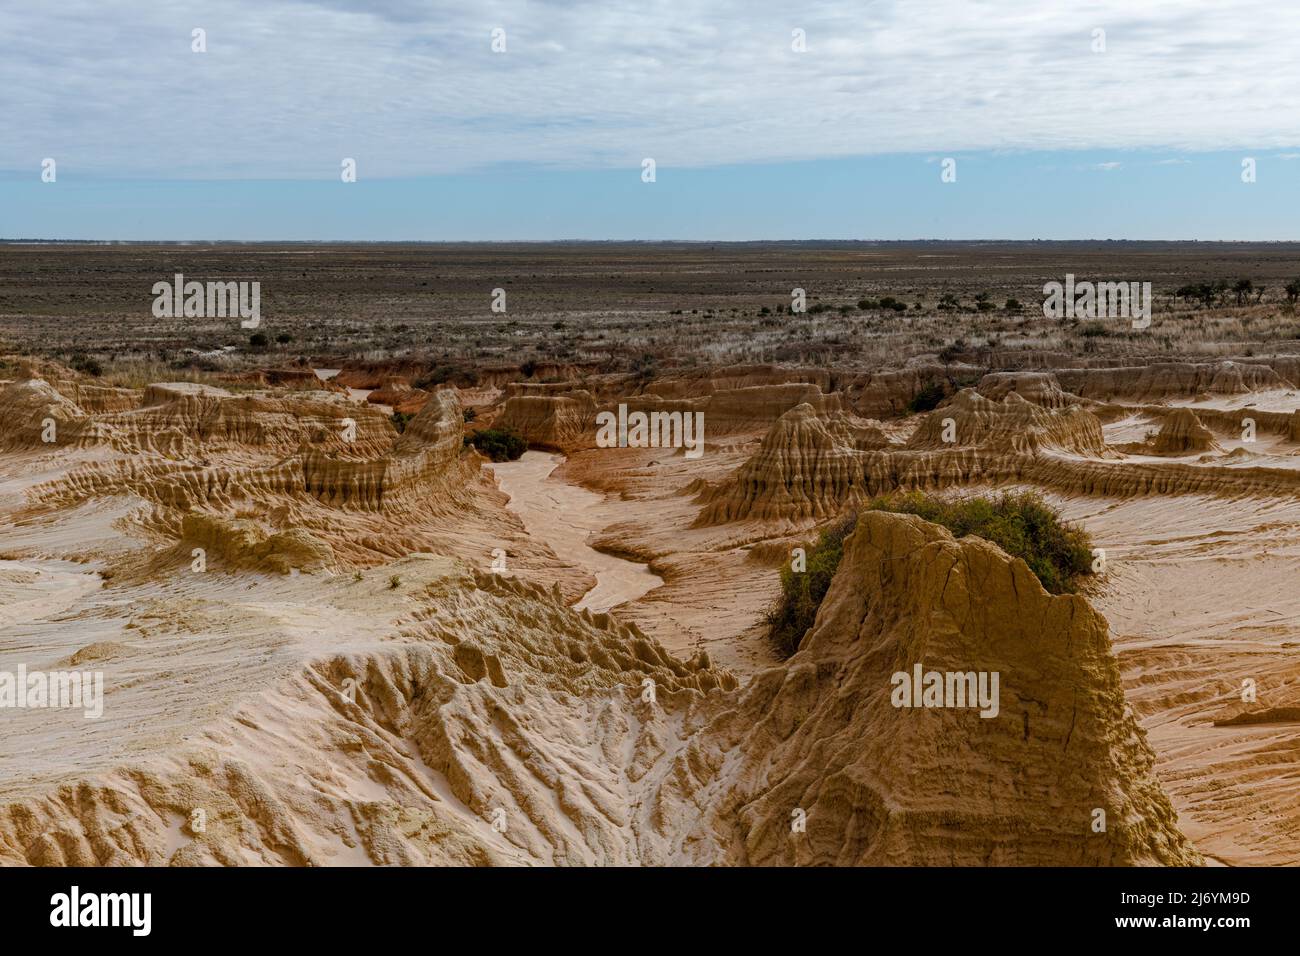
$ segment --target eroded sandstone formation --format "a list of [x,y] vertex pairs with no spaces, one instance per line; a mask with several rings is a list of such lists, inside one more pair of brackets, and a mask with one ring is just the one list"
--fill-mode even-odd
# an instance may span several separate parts
[[1121,398],[1139,401],[1154,401],[1165,398],[1192,397],[1203,394],[1229,395],[1264,389],[1290,387],[1290,383],[1268,366],[1225,361],[1217,363],[1157,363],[1143,366],[1116,368],[1056,369],[1055,374],[1063,389],[1083,397],[1110,400]]
[[[169,697],[168,715],[195,705],[186,734],[161,751],[84,774],[74,770],[7,792],[0,807],[0,860],[43,865],[380,864],[1182,864],[1197,863],[1152,772],[1152,756],[1123,699],[1103,620],[1079,597],[1049,597],[1022,563],[977,540],[960,541],[910,516],[869,514],[858,524],[814,628],[795,657],[742,685],[703,656],[679,662],[634,627],[567,608],[555,594],[517,580],[463,573],[445,560],[412,558],[396,567],[412,587],[402,611],[378,584],[336,583],[318,594],[322,614],[378,620],[366,640],[343,641],[334,653],[313,639],[308,621],[282,653],[307,653],[309,660],[288,676],[248,659],[244,685],[213,687],[210,668]],[[900,708],[890,699],[894,674],[914,667],[999,673],[996,717],[966,706]],[[107,712],[128,721],[151,703],[118,681],[117,649],[105,646],[99,660],[110,674]],[[177,666],[156,644],[142,644],[129,659],[133,675]],[[201,603],[193,603],[185,617],[168,620],[172,644],[207,619]],[[222,641],[267,641],[265,629],[224,623]],[[271,619],[302,617],[288,591]]]
[[1184,454],[1214,450],[1221,450],[1212,432],[1203,426],[1195,412],[1187,408],[1179,408],[1170,413],[1164,420],[1153,444],[1153,449],[1156,454]]

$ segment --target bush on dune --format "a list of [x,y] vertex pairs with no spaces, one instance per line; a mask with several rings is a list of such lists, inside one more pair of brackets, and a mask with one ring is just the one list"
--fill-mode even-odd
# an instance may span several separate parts
[[527,449],[527,444],[521,436],[507,429],[484,429],[465,436],[464,444],[473,446],[482,454],[495,462],[518,460]]
[[781,657],[789,657],[797,650],[806,631],[811,626],[841,559],[844,541],[856,525],[856,514],[843,518],[830,528],[821,532],[816,542],[806,547],[806,569],[797,572],[788,564],[781,569],[781,596],[767,616],[769,638]]
[[[1083,529],[1063,522],[1058,512],[1033,492],[1004,493],[999,496],[948,500],[919,492],[880,496],[866,505],[867,510],[912,514],[947,528],[957,539],[973,534],[997,545],[1009,555],[1023,559],[1048,592],[1055,594],[1076,592],[1079,578],[1092,572],[1092,541]],[[842,519],[819,535],[818,540],[806,547],[806,569],[799,572],[787,565],[781,570],[781,594],[767,616],[768,637],[782,658],[794,654],[814,620],[842,557],[844,541],[857,524],[857,513]]]

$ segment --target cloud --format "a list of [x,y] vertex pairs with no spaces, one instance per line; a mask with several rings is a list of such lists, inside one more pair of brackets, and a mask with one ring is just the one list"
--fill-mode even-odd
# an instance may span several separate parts
[[[331,178],[343,157],[356,158],[361,179],[428,174],[523,163],[557,167],[638,169],[645,156],[668,168],[904,152],[947,155],[978,150],[1171,148],[1188,151],[1234,148],[1270,149],[1300,146],[1300,75],[1290,57],[1300,40],[1300,6],[1248,0],[1225,6],[1216,0],[1097,0],[1081,10],[1029,0],[883,0],[870,4],[814,0],[793,11],[774,0],[660,0],[652,4],[598,0],[487,0],[465,5],[424,0],[228,0],[217,6],[188,0],[64,0],[60,4],[19,3],[0,6],[0,169],[31,170],[47,155],[59,159],[61,176],[94,174],[132,178]],[[207,30],[208,53],[191,53],[190,32]],[[507,53],[492,53],[491,30],[506,30]],[[1092,52],[1092,30],[1105,28],[1107,52]],[[792,50],[793,30],[806,33],[806,53]]]
[[1109,172],[1122,167],[1122,163],[1115,161],[1110,161],[1096,164],[1094,168],[1103,171]]

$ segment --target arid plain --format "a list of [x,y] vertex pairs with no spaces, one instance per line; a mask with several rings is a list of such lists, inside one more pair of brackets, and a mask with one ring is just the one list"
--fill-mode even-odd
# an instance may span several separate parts
[[[0,707],[0,861],[10,864],[1296,865],[1300,849],[1300,245],[1194,243],[825,243],[724,244],[290,245],[0,244],[0,672],[102,674],[102,715],[44,705]],[[1048,594],[1023,560],[910,515],[864,508],[874,497],[913,490],[955,498],[1031,489],[1089,533],[1101,560],[1080,593]],[[788,659],[767,640],[768,617],[793,554],[862,508],[814,623]],[[916,666],[1001,675],[999,712],[896,707],[890,676]],[[258,282],[261,308],[255,327],[229,315],[157,316],[154,286],[184,280]],[[1045,283],[1150,282],[1151,319],[1044,315]],[[605,448],[599,422],[620,411],[703,422],[701,446]],[[528,443],[519,460],[489,462],[474,436],[506,431]]]

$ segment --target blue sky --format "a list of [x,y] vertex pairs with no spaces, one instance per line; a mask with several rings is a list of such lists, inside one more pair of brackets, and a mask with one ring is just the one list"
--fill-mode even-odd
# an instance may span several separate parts
[[[0,6],[0,238],[476,240],[547,239],[1015,238],[1300,239],[1300,65],[1300,5],[1218,0],[813,0],[794,11],[774,0],[481,0],[476,4],[415,0],[66,1]],[[943,157],[957,159],[957,182],[940,182]],[[1256,158],[1257,182],[1241,182],[1242,158]],[[342,159],[356,159],[358,182],[340,181]],[[56,182],[40,181],[45,158],[56,161]],[[640,179],[645,157],[656,161],[656,182]],[[504,30],[505,51],[492,51],[493,30]],[[193,51],[195,29],[204,30],[205,52]]]
[[360,179],[356,181],[110,181],[62,170],[53,185],[32,176],[0,179],[0,233],[9,238],[325,240],[774,239],[1068,238],[1300,240],[1300,159],[1259,153],[1254,184],[1241,182],[1240,153],[1171,154],[1111,151],[956,155],[956,182],[943,183],[938,158],[909,155],[678,169],[657,167],[655,183],[641,182],[640,169],[547,171],[518,166],[411,179]]

